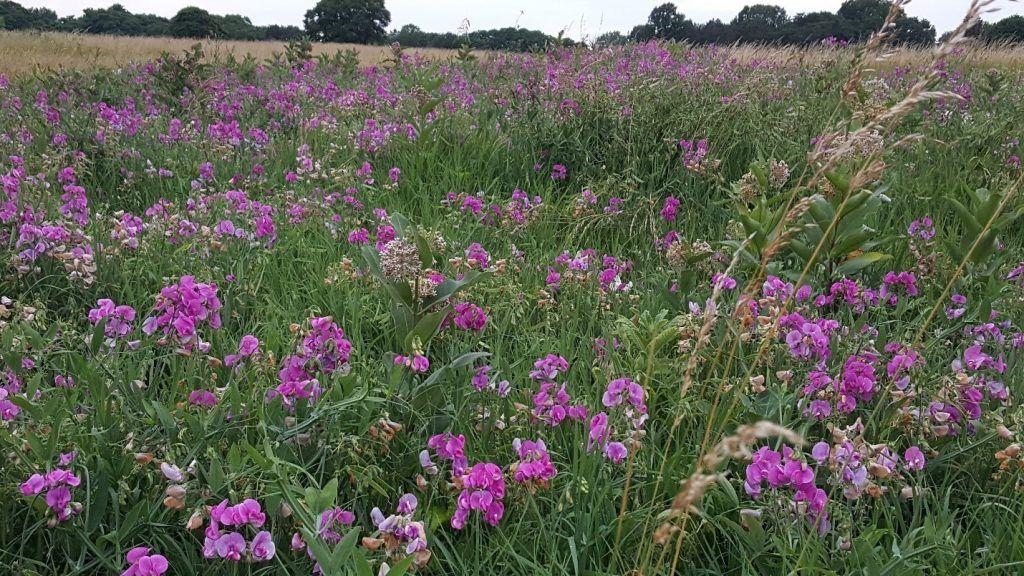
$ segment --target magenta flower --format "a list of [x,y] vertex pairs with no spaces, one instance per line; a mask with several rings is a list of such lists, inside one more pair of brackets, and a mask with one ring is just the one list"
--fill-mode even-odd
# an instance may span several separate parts
[[462,478],[463,489],[457,498],[457,504],[456,511],[451,520],[452,527],[456,529],[462,529],[468,519],[470,512],[474,510],[481,512],[485,521],[493,526],[498,524],[504,513],[503,499],[505,491],[504,477],[501,468],[493,463],[476,463]]
[[224,359],[224,364],[229,367],[232,367],[244,360],[252,356],[258,352],[259,340],[254,336],[250,334],[246,334],[241,338],[237,354],[228,355]]
[[165,338],[172,340],[185,350],[197,348],[202,352],[210,347],[200,339],[198,329],[204,325],[217,330],[221,325],[219,311],[222,306],[217,296],[217,286],[213,284],[196,283],[193,276],[182,276],[177,284],[172,284],[162,289],[156,300],[152,315],[143,321],[143,332],[149,335],[161,330]]
[[143,547],[135,547],[126,554],[126,560],[130,566],[123,572],[121,576],[162,576],[168,569],[168,563],[165,557],[159,554],[149,555],[149,548]]
[[674,222],[677,217],[677,210],[681,203],[675,197],[670,196],[665,199],[663,207],[660,214],[665,221],[670,222]]
[[239,532],[232,532],[224,534],[217,538],[214,544],[214,549],[218,557],[236,561],[240,560],[242,555],[246,550],[246,543],[244,537]]
[[618,464],[622,462],[628,454],[627,449],[623,443],[617,441],[613,442],[606,444],[603,452],[613,463]]
[[904,456],[907,466],[911,470],[923,470],[925,463],[925,456],[918,446],[912,446],[905,451]]
[[455,326],[461,330],[478,332],[482,331],[486,324],[488,319],[486,314],[483,309],[469,302],[460,302],[454,306],[453,317]]
[[519,457],[519,461],[513,465],[513,475],[515,482],[520,484],[545,485],[556,476],[557,471],[550,458],[543,440],[536,441],[515,439],[511,444]]
[[259,531],[250,544],[250,553],[253,559],[258,562],[263,562],[271,560],[275,554],[276,548],[270,533],[266,531]]

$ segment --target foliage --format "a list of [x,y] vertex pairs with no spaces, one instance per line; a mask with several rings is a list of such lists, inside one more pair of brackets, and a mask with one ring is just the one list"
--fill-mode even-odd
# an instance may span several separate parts
[[375,44],[383,42],[385,38],[385,30],[391,19],[390,13],[386,8],[383,0],[319,0],[313,8],[306,12],[304,23],[307,34],[314,40],[329,42],[349,42],[367,44]]

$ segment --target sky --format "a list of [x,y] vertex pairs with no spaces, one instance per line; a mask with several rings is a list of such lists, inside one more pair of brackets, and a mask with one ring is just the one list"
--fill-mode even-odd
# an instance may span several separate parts
[[[385,0],[393,18],[389,29],[412,23],[427,31],[438,32],[457,31],[467,19],[470,30],[516,26],[540,30],[552,35],[564,30],[566,36],[576,39],[595,37],[602,33],[616,30],[627,33],[633,26],[644,23],[651,9],[666,0]],[[135,13],[148,13],[171,17],[183,6],[195,5],[217,14],[242,14],[258,25],[291,24],[301,27],[304,13],[315,4],[316,0],[293,0],[286,2],[275,0],[119,0],[126,9]],[[803,12],[838,9],[843,0],[690,0],[675,0],[678,10],[692,20],[700,23],[716,17],[727,22],[745,5],[761,2],[783,6],[792,15]],[[940,34],[958,25],[969,4],[969,0],[915,0],[905,8],[909,15],[928,18]],[[61,16],[79,15],[84,8],[107,7],[118,0],[18,0],[25,7],[49,7]],[[985,16],[991,22],[1012,14],[1024,14],[1024,3],[1014,3],[1009,0],[996,0],[999,11]]]

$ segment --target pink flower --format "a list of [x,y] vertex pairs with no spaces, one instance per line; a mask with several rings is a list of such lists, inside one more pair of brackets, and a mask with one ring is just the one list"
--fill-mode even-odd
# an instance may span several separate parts
[[925,465],[925,456],[918,446],[912,446],[905,451],[904,456],[908,468],[912,470],[922,470]]
[[246,551],[246,543],[244,538],[239,532],[231,532],[220,536],[214,543],[214,549],[219,557],[237,561],[241,559],[241,555]]
[[257,561],[263,562],[271,560],[274,557],[276,548],[270,533],[266,531],[260,531],[254,538],[251,543],[251,555]]
[[24,496],[29,496],[38,495],[47,485],[45,478],[37,473],[30,476],[30,478],[19,487]]
[[168,570],[168,563],[165,557],[159,554],[149,555],[149,548],[141,547],[135,547],[126,554],[126,560],[130,565],[122,574],[122,576],[160,576]]
[[605,456],[610,459],[613,463],[618,464],[627,456],[627,450],[624,444],[616,441],[617,442],[610,442],[605,446],[604,451]]

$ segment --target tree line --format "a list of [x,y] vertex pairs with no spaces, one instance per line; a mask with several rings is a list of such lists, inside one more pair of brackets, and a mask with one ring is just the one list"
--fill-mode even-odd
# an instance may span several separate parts
[[217,15],[197,7],[186,7],[170,18],[149,14],[134,14],[119,4],[114,4],[108,8],[86,8],[80,16],[59,17],[53,10],[46,8],[26,8],[11,0],[0,0],[0,29],[58,31],[107,35],[203,38],[234,40],[261,40],[290,41],[307,37],[313,41],[376,44],[399,42],[402,46],[417,47],[459,48],[467,45],[478,49],[516,51],[540,49],[554,43],[573,45],[571,41],[552,37],[540,31],[509,27],[500,29],[471,31],[463,34],[426,32],[413,24],[388,32],[386,28],[390,22],[390,14],[382,0],[322,0],[306,13],[303,27],[277,25],[255,26],[248,17],[235,14]]
[[[882,27],[892,3],[886,0],[845,0],[836,13],[824,11],[799,13],[791,17],[784,8],[775,5],[757,4],[745,6],[729,23],[716,19],[697,24],[684,16],[673,3],[662,4],[652,10],[646,23],[636,26],[626,35],[619,32],[607,32],[594,40],[597,45],[619,44],[631,41],[640,42],[656,39],[684,41],[702,44],[762,43],[807,45],[825,41],[842,42],[861,42]],[[899,7],[890,39],[893,43],[917,45],[930,45],[936,42],[936,30],[928,20],[909,16]],[[1000,42],[1024,42],[1024,16],[1011,16],[995,23],[980,22],[968,34],[987,41]]]
[[[552,45],[574,45],[571,40],[550,36],[540,31],[514,27],[458,33],[425,31],[412,23],[388,32],[391,16],[383,0],[321,0],[305,14],[304,27],[275,25],[255,26],[248,17],[236,14],[216,15],[197,7],[186,7],[170,18],[149,14],[134,14],[118,3],[106,8],[86,8],[80,16],[60,17],[49,8],[26,8],[11,0],[0,0],[0,28],[11,30],[48,30],[112,35],[289,41],[307,37],[313,41],[376,44],[397,42],[406,47],[459,48],[465,46],[484,50],[529,51]],[[783,7],[765,4],[746,5],[729,23],[716,19],[697,24],[684,16],[673,3],[662,4],[652,10],[646,22],[633,28],[628,34],[609,32],[598,36],[593,43],[599,46],[661,39],[703,44],[745,42],[789,44],[812,44],[824,41],[847,42],[863,41],[881,26],[892,4],[886,0],[846,0],[836,13],[821,11],[789,15]],[[921,45],[934,44],[937,30],[927,20],[906,15],[901,8],[892,35],[894,42]],[[1024,42],[1024,16],[1011,16],[995,23],[979,23],[970,34],[987,41]]]

